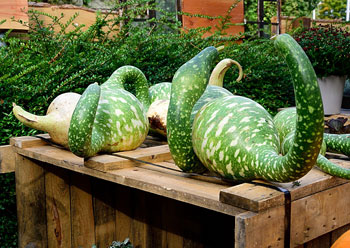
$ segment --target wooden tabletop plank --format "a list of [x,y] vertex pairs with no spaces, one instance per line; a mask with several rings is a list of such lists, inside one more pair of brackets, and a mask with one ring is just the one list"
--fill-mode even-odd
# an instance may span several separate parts
[[222,185],[204,181],[200,181],[196,178],[191,178],[191,175],[178,171],[172,171],[160,168],[154,168],[154,166],[145,164],[140,166],[104,172],[92,169],[84,166],[83,159],[76,156],[70,152],[53,146],[45,146],[26,148],[15,148],[17,153],[49,164],[67,169],[87,175],[99,178],[123,185],[135,188],[181,201],[227,214],[234,215],[244,212],[245,210],[223,203],[219,202],[219,194],[220,190],[229,187],[226,185]]
[[[97,169],[95,170],[106,171],[130,167],[140,164],[134,160],[132,160],[107,154],[106,155],[102,155],[94,157],[84,162],[86,167]],[[150,162],[158,162],[167,160],[171,159],[170,151],[168,145],[161,145],[157,146],[151,147],[129,151],[115,153],[115,154],[126,157],[130,157],[139,160]]]

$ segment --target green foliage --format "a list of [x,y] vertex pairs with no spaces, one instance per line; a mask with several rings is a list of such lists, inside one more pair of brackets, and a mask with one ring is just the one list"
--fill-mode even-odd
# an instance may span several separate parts
[[[110,14],[99,14],[94,25],[84,30],[84,25],[74,26],[74,21],[78,14],[72,16],[69,21],[62,23],[62,16],[57,17],[36,11],[29,11],[30,23],[30,33],[23,39],[11,37],[9,31],[1,41],[6,43],[6,47],[0,47],[0,145],[8,144],[10,137],[32,135],[38,131],[24,127],[11,113],[13,102],[36,114],[44,114],[50,102],[59,94],[70,91],[82,93],[88,85],[95,82],[102,83],[121,65],[134,65],[143,71],[151,84],[172,80],[172,76],[179,67],[208,45],[219,46],[224,42],[226,47],[220,58],[229,57],[238,60],[243,66],[245,76],[241,83],[236,83],[237,70],[229,70],[225,79],[225,86],[234,93],[252,98],[260,103],[274,114],[278,107],[293,105],[293,95],[289,74],[285,64],[276,54],[270,40],[258,40],[246,41],[239,45],[234,42],[238,37],[221,37],[228,25],[227,18],[222,17],[217,31],[213,36],[203,39],[202,36],[209,28],[200,29],[183,32],[175,15],[158,8],[152,0],[128,0],[115,6],[115,10],[122,8],[126,11],[123,16],[116,18],[108,18]],[[14,175],[0,175],[0,247],[16,247],[16,222],[15,205]],[[162,14],[143,23],[137,23],[134,19],[142,17],[148,7]],[[44,25],[40,18],[43,14],[52,21]],[[132,91],[132,84],[127,84],[126,88]],[[68,27],[74,27],[72,31],[68,31]]]
[[350,57],[350,32],[340,27],[336,27],[328,25],[324,26],[318,25],[320,26],[313,27],[309,29],[303,29],[298,31],[294,34],[294,38],[304,50],[312,63],[318,77],[323,77],[331,75],[348,75],[350,69],[350,65],[349,61]]
[[237,60],[242,65],[244,72],[244,78],[239,82],[234,81],[238,76],[238,70],[228,70],[224,82],[224,87],[226,88],[235,94],[244,96],[253,99],[265,107],[271,114],[275,114],[278,108],[290,106],[294,106],[294,99],[293,88],[289,71],[287,66],[284,61],[275,50],[272,40],[262,39],[255,39],[257,40],[247,41],[240,44],[232,44],[226,47],[221,57],[228,57]]
[[[305,16],[309,16],[316,7],[320,0],[303,0],[299,1],[291,0],[282,0],[281,3],[282,8],[281,9],[281,15],[285,16],[300,17]],[[245,14],[245,18],[250,21],[257,21],[257,16],[258,0],[245,0],[244,3]],[[270,2],[266,1],[268,2],[264,2],[264,11],[265,15],[264,22],[270,22],[272,17],[277,15],[277,6],[275,2]],[[249,32],[257,29],[257,25],[248,25]]]
[[283,0],[282,3],[282,14],[288,16],[300,17],[305,16],[309,16],[311,12],[315,9],[320,0],[304,0],[300,1],[290,0]]
[[319,6],[319,11],[318,18],[323,19],[341,19],[345,22],[346,16],[346,8],[347,0],[323,0]]
[[15,203],[16,205],[15,190],[15,178],[14,173],[9,173],[7,174],[0,174],[1,189],[0,192],[0,247],[7,247],[5,248],[17,247],[17,225],[16,210]]

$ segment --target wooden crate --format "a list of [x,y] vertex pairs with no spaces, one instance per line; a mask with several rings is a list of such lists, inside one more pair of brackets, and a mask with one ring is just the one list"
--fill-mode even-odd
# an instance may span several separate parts
[[[172,162],[167,144],[148,140],[148,144],[134,151],[117,153],[134,159],[127,159],[110,155],[97,156],[86,161],[61,148],[50,145],[36,137],[11,138],[11,146],[1,149],[1,165],[10,165],[14,156],[15,165],[19,242],[19,247],[27,247],[31,244],[37,247],[84,247],[89,248],[95,243],[98,248],[107,247],[114,240],[123,240],[128,237],[135,247],[287,247],[309,248],[314,247],[328,247],[344,232],[350,228],[350,186],[349,181],[330,176],[315,168],[296,183],[273,184],[286,190],[290,194],[256,183],[245,183],[232,185],[217,178],[183,173]],[[332,160],[350,169],[350,162],[342,156],[334,156]]]

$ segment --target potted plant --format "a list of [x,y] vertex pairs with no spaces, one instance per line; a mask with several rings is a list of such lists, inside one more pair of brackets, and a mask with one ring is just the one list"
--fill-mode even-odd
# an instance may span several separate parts
[[320,25],[306,29],[302,29],[294,33],[294,37],[304,50],[312,63],[316,73],[320,87],[324,106],[324,111],[325,115],[339,114],[340,113],[345,81],[347,76],[350,71],[350,32],[344,28],[332,26],[333,25]]

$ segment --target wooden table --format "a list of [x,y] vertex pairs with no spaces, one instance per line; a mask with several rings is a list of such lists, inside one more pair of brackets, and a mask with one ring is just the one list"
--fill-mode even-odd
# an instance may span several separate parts
[[[256,183],[245,183],[233,185],[214,177],[186,174],[181,171],[173,164],[167,144],[150,142],[142,148],[129,152],[117,153],[134,159],[127,159],[110,155],[100,155],[85,161],[66,150],[50,145],[37,137],[12,138],[8,147],[1,149],[0,158],[3,171],[11,171],[11,164],[15,165],[19,242],[19,247],[60,247],[82,247],[90,248],[94,243],[99,247],[108,247],[113,240],[123,240],[129,237],[134,247],[260,247],[328,247],[344,232],[350,228],[350,186],[349,181],[330,176],[315,168],[297,182],[273,185],[288,190],[284,192]],[[331,160],[350,169],[350,161],[340,156]]]

